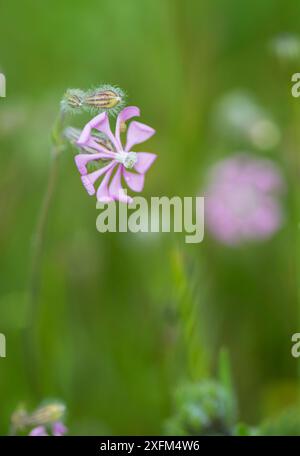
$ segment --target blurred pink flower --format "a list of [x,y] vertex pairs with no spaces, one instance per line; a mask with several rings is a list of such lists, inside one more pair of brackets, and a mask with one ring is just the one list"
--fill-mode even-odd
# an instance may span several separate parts
[[[156,131],[150,127],[137,121],[132,121],[128,127],[127,136],[127,140],[124,148],[121,142],[121,128],[124,123],[133,117],[140,116],[139,108],[133,107],[127,107],[121,111],[117,118],[115,134],[111,132],[107,113],[102,113],[91,120],[84,128],[76,144],[86,151],[93,151],[93,153],[85,153],[76,155],[75,160],[78,169],[80,173],[83,184],[90,195],[96,194],[98,201],[107,202],[114,200],[119,200],[126,203],[130,203],[133,199],[126,194],[121,182],[123,178],[129,188],[137,192],[142,191],[144,184],[144,178],[146,173],[156,158],[156,154],[144,152],[133,152],[132,147],[149,139]],[[87,163],[96,160],[104,160],[108,162],[101,168],[89,173],[86,167]],[[93,128],[102,133],[111,145],[111,149],[108,149],[104,144],[100,142],[95,134],[93,134]],[[103,178],[96,192],[95,183],[101,176]],[[136,172],[127,171],[130,169]]]
[[261,240],[267,239],[280,228],[283,220],[282,212],[278,197],[284,187],[282,176],[277,166],[270,160],[253,157],[247,154],[239,154],[216,164],[210,172],[205,196],[206,218],[207,227],[215,238],[226,244],[237,245],[246,241]]
[[[54,423],[53,423],[51,428],[53,437],[54,436],[62,436],[68,432],[68,430],[64,425],[62,422],[56,422]],[[34,428],[33,428],[29,434],[29,436],[49,436],[45,426],[38,426]]]
[[30,431],[29,436],[48,436],[48,434],[46,430],[45,426],[37,426]]
[[52,432],[53,436],[62,436],[68,432],[68,430],[65,425],[61,422],[57,421],[59,422],[55,422],[52,426]]

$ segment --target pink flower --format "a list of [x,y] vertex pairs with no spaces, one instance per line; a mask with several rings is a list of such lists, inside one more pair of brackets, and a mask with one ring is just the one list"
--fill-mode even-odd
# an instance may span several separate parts
[[[53,437],[54,436],[62,436],[68,432],[68,430],[64,425],[62,422],[56,422],[54,423],[53,423],[51,428]],[[29,434],[29,436],[49,436],[45,426],[38,426],[34,428],[33,428]]]
[[217,240],[230,245],[237,245],[246,241],[263,240],[272,236],[280,227],[282,223],[282,212],[278,197],[284,187],[281,173],[275,164],[270,160],[253,157],[247,154],[239,154],[233,157],[226,159],[216,164],[211,170],[207,187],[205,203],[207,227]]
[[[145,174],[148,170],[156,158],[156,154],[144,152],[135,152],[131,150],[135,145],[143,142],[150,138],[156,131],[145,124],[133,120],[128,127],[126,144],[124,148],[121,141],[121,125],[132,118],[140,115],[140,110],[136,107],[127,107],[121,111],[117,118],[115,134],[111,131],[107,113],[105,112],[98,115],[85,125],[77,142],[81,148],[92,153],[84,153],[76,155],[75,162],[80,173],[83,184],[90,195],[96,194],[98,201],[103,202],[118,200],[129,204],[133,200],[126,192],[122,185],[122,178],[129,188],[137,193],[143,190]],[[86,166],[88,162],[99,161],[105,160],[105,165],[101,168],[89,173]],[[111,149],[106,147],[93,132],[93,128],[105,135],[106,144],[111,144]],[[96,191],[95,184],[101,176],[102,180]]]
[[47,436],[49,435],[46,430],[45,426],[38,426],[34,428],[33,428],[29,434],[29,436]]
[[62,436],[68,432],[68,430],[65,425],[61,422],[57,421],[59,422],[55,422],[52,426],[52,432],[53,436]]

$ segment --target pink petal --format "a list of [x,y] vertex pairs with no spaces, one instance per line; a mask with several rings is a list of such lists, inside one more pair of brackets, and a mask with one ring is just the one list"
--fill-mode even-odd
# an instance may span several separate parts
[[128,128],[127,137],[127,141],[125,149],[125,151],[130,151],[132,147],[136,144],[137,144],[141,143],[145,141],[155,134],[155,130],[145,124],[136,121],[132,121],[134,122],[131,122]]
[[90,195],[91,195],[95,194],[95,190],[94,185],[97,179],[107,172],[109,172],[109,170],[115,166],[116,162],[111,162],[106,166],[86,175],[83,175],[81,178],[83,184],[89,194]]
[[79,154],[75,156],[75,162],[78,169],[81,174],[84,175],[88,173],[86,166],[88,162],[104,158],[105,159],[110,158],[110,155],[102,153],[97,153],[99,154]]
[[157,157],[157,155],[152,153],[143,152],[139,152],[138,154],[137,152],[137,163],[135,164],[134,169],[138,172],[142,174],[146,173]]
[[113,197],[111,196],[108,188],[108,184],[112,174],[114,168],[116,164],[115,162],[114,165],[110,170],[109,169],[102,181],[97,191],[97,200],[100,202],[104,202],[104,203],[108,202],[113,201]]
[[88,145],[89,139],[90,141],[91,133],[93,128],[98,128],[98,125],[100,125],[105,122],[107,117],[106,113],[101,113],[85,125],[77,142],[78,145]]
[[130,188],[134,191],[138,192],[142,191],[142,190],[144,186],[144,174],[139,174],[130,172],[124,168],[123,171],[123,175],[126,182],[129,188]]
[[115,136],[116,138],[119,143],[119,147],[122,148],[122,146],[120,138],[120,132],[121,122],[125,122],[133,117],[141,116],[140,115],[140,111],[138,107],[132,106],[130,106],[125,108],[118,114],[116,125]]
[[100,131],[106,135],[115,146],[118,149],[118,144],[114,136],[111,131],[108,117],[107,113],[104,112],[95,117],[89,122],[85,126],[77,142],[78,146],[84,146],[88,145],[89,140],[92,135],[92,129],[94,128]]
[[109,190],[111,196],[115,199],[125,203],[129,203],[132,202],[132,198],[128,196],[122,187],[121,180],[122,170],[122,166],[120,165],[117,170],[111,182]]
[[48,434],[44,426],[38,426],[34,428],[33,428],[29,434],[29,436],[48,436]]
[[62,436],[68,432],[68,430],[65,425],[61,422],[55,422],[52,426],[52,432],[53,436]]

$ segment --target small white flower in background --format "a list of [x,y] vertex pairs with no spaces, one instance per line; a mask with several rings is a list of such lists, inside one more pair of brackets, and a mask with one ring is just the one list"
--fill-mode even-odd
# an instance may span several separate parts
[[300,59],[300,36],[296,34],[288,33],[284,33],[286,34],[281,34],[276,36],[269,41],[269,46],[271,53],[281,61],[294,61]]
[[219,101],[215,110],[215,122],[217,129],[227,136],[233,136],[247,141],[253,146],[261,150],[267,150],[276,147],[280,140],[281,134],[278,125],[274,122],[270,116],[255,100],[252,96],[245,91],[234,91],[224,95]]

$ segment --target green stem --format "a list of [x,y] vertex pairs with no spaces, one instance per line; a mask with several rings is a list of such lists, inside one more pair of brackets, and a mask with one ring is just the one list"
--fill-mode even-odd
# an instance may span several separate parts
[[38,307],[39,301],[40,284],[45,236],[50,209],[56,185],[58,170],[58,162],[60,153],[63,147],[63,142],[61,133],[63,126],[63,115],[60,114],[54,125],[52,137],[51,162],[47,184],[39,213],[35,230],[32,238],[31,257],[28,291],[28,324],[25,331],[25,339],[24,343],[25,353],[25,360],[26,368],[31,387],[35,394],[39,395],[40,390],[39,386],[38,371],[38,343],[35,337],[37,326]]
[[206,354],[203,348],[203,342],[201,336],[201,330],[199,322],[199,311],[197,299],[194,295],[191,281],[187,276],[184,263],[181,252],[178,249],[172,259],[173,272],[177,298],[179,319],[187,364],[188,375],[191,380],[196,381],[200,380],[208,375],[207,362]]

